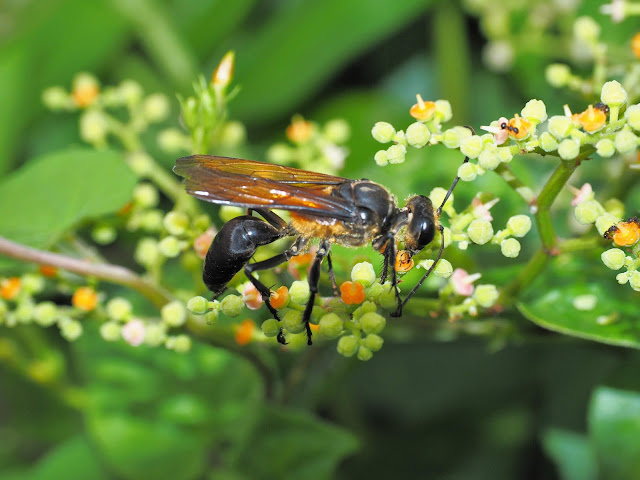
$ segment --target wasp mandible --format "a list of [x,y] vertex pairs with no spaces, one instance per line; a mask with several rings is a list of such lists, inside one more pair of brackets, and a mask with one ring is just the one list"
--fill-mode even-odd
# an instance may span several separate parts
[[[330,251],[332,243],[355,247],[370,244],[385,257],[380,281],[385,282],[389,274],[399,306],[392,316],[401,316],[403,307],[433,270],[441,256],[445,244],[442,240],[437,258],[421,279],[403,300],[400,296],[395,262],[396,256],[396,238],[404,228],[404,242],[409,258],[418,253],[434,239],[436,229],[443,233],[439,219],[443,207],[459,179],[455,178],[440,207],[435,212],[430,198],[422,195],[412,196],[401,209],[393,196],[383,185],[367,180],[352,180],[340,177],[255,161],[205,155],[194,155],[177,159],[173,171],[184,178],[187,192],[196,198],[217,204],[244,207],[248,209],[248,214],[234,218],[226,223],[215,237],[206,255],[203,272],[204,284],[214,293],[214,298],[220,295],[237,272],[243,269],[250,282],[256,287],[273,317],[280,321],[278,313],[270,302],[271,290],[254,276],[254,272],[273,268],[306,251],[311,239],[319,239],[319,245],[308,274],[310,295],[303,316],[309,346],[313,343],[309,322],[319,282],[321,264],[326,256],[330,274],[333,278]],[[269,244],[284,237],[295,237],[291,246],[284,252],[266,260],[248,263],[258,247]],[[271,209],[291,211],[291,221],[287,223]],[[279,342],[285,344],[282,328],[277,337]],[[262,219],[251,215],[252,211],[258,213]]]

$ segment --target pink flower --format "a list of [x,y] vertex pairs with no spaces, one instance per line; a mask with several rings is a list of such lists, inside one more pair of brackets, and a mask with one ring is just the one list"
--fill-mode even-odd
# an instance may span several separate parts
[[243,290],[242,295],[243,301],[248,308],[252,310],[257,310],[262,306],[263,302],[262,297],[256,288],[252,283],[247,283]]
[[484,204],[483,204],[479,198],[475,197],[472,199],[473,213],[475,218],[485,220],[491,222],[493,218],[489,211],[499,200],[499,198],[496,198]]
[[501,145],[508,139],[509,135],[509,130],[506,129],[507,124],[508,126],[509,120],[505,117],[501,117],[497,122],[497,126],[492,126],[496,124],[489,126],[480,126],[481,129],[489,132],[494,134],[494,138],[497,145]]
[[454,270],[454,271],[450,278],[453,288],[456,294],[463,296],[472,296],[474,289],[473,282],[481,277],[481,274],[477,273],[472,275],[468,274],[465,270],[459,268]]
[[200,258],[203,259],[206,257],[209,248],[217,232],[214,227],[211,227],[208,229],[194,240],[193,246],[195,251]]
[[574,207],[585,201],[593,198],[593,191],[591,186],[589,183],[585,183],[579,190],[573,187],[569,187],[574,194],[574,198],[571,204]]
[[121,332],[122,338],[130,345],[136,347],[142,344],[144,340],[145,336],[146,327],[143,321],[138,319],[133,319],[128,322],[122,327]]

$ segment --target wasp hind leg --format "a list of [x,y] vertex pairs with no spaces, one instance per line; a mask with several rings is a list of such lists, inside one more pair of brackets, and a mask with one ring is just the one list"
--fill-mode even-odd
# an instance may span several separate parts
[[321,241],[313,262],[310,268],[308,276],[308,281],[310,293],[303,315],[303,321],[305,326],[307,337],[307,341],[308,345],[312,345],[312,334],[309,322],[311,317],[312,309],[314,304],[316,293],[317,295],[322,262],[325,256],[328,256],[331,243],[325,241]]

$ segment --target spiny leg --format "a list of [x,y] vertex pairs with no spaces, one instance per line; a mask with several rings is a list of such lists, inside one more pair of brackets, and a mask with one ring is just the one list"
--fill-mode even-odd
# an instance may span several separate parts
[[308,280],[310,295],[303,314],[303,321],[305,326],[308,342],[307,340],[308,345],[312,345],[312,334],[309,322],[311,317],[312,310],[317,292],[318,292],[318,287],[321,269],[321,265],[323,258],[329,254],[330,243],[324,240],[320,244],[308,274]]
[[339,288],[338,288],[334,270],[332,265],[331,256],[330,254],[327,254],[328,272],[332,285],[335,294],[338,295],[339,293]]

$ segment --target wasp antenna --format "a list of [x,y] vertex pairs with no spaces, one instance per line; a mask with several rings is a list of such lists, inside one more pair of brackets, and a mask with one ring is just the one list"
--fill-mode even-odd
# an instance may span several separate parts
[[[458,182],[459,182],[460,178],[457,174],[452,183],[436,213],[438,218],[441,214],[443,208]],[[471,126],[465,125],[464,127],[469,129],[475,135],[475,130]],[[462,163],[466,163],[469,161],[469,157],[465,157]]]

